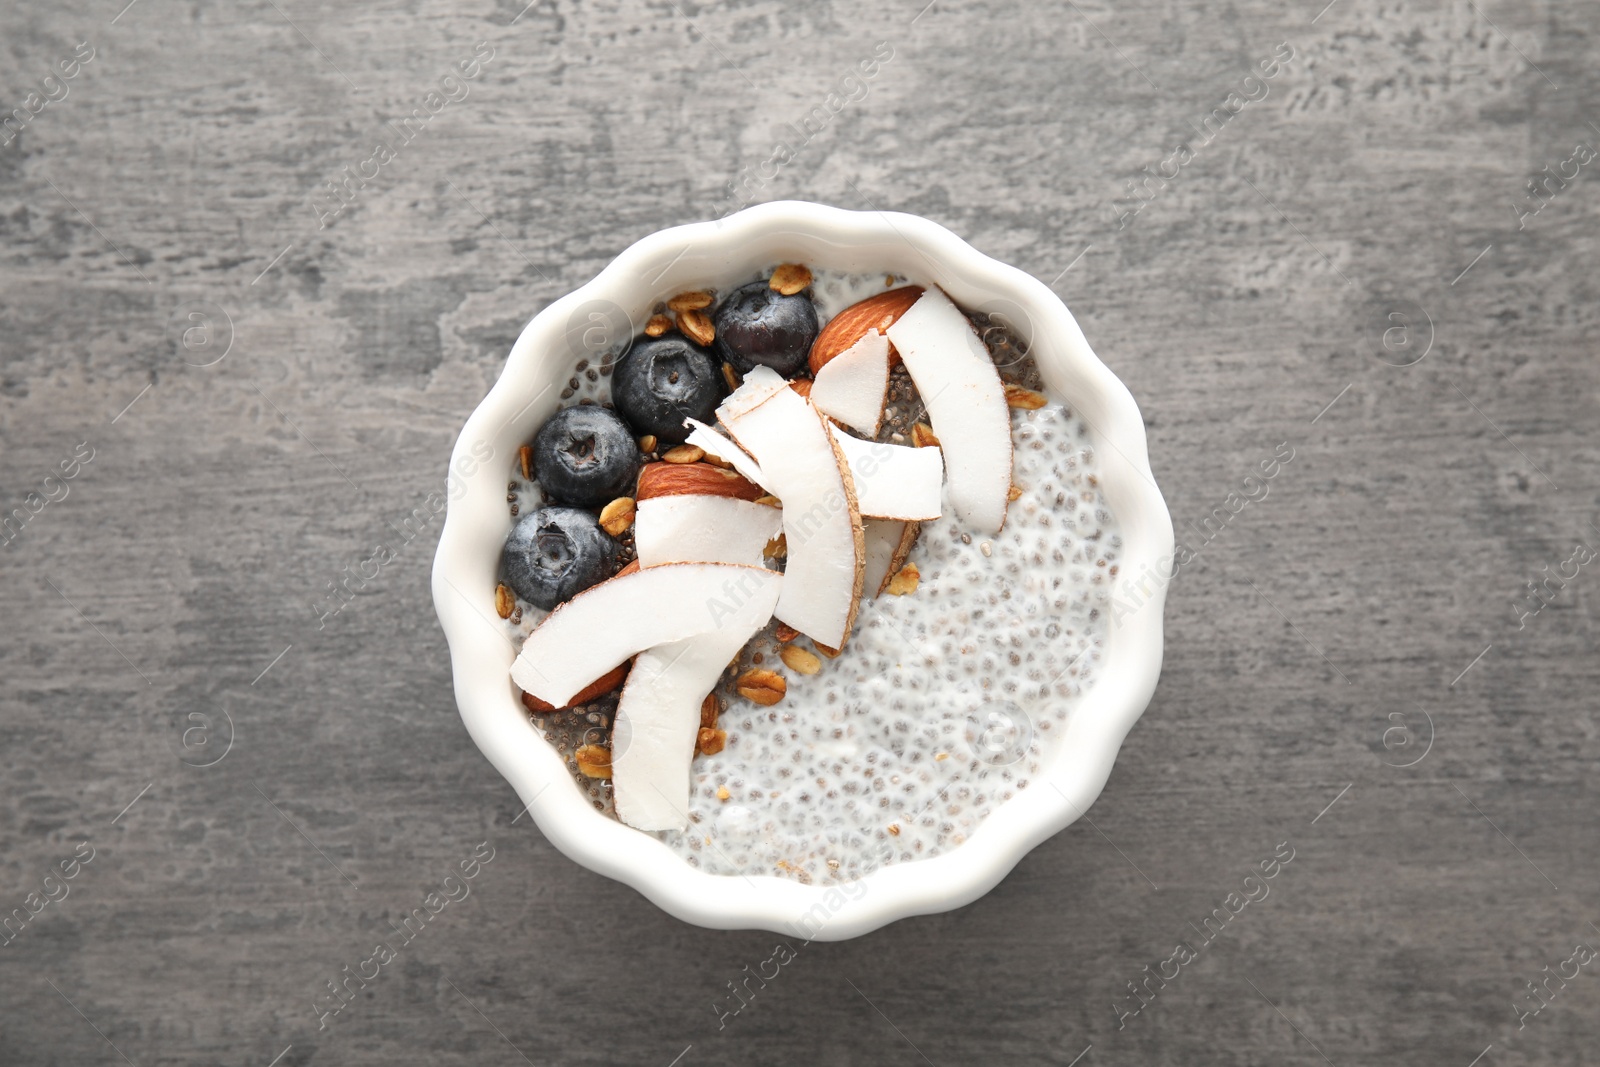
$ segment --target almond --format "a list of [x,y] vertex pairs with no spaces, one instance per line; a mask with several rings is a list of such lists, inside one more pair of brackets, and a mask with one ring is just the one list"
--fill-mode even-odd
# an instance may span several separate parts
[[813,380],[805,378],[798,378],[789,381],[789,387],[801,396],[809,398],[812,390]]
[[786,643],[794,640],[801,634],[798,630],[785,624],[779,623],[776,629],[775,638],[781,643]]
[[780,658],[784,664],[801,675],[814,675],[820,672],[822,665],[821,660],[814,654],[799,646],[790,644],[783,647],[780,653]]
[[719,701],[715,693],[709,693],[703,702],[701,709],[700,724],[702,728],[715,728],[720,711]]
[[641,569],[641,565],[637,558],[635,558],[621,568],[614,577],[622,577],[636,572]]
[[1035,410],[1042,408],[1048,403],[1048,398],[1043,394],[1012,383],[1006,383],[1004,387],[1006,401],[1009,407],[1016,409]]
[[580,771],[587,777],[599,779],[608,779],[612,778],[611,752],[601,745],[582,745],[576,750],[574,757]]
[[524,480],[531,480],[533,476],[533,450],[531,446],[526,444],[519,447],[518,452],[519,466]]
[[712,321],[703,311],[690,309],[677,312],[676,319],[679,330],[691,340],[702,347],[709,346],[715,338],[715,330]]
[[515,598],[511,590],[503,584],[498,584],[496,588],[495,600],[496,612],[501,619],[509,619],[515,610]]
[[655,314],[645,323],[644,332],[648,337],[655,338],[663,335],[674,326],[673,320],[662,314]]
[[529,711],[542,713],[568,709],[593,700],[602,695],[612,692],[621,686],[627,675],[629,664],[625,663],[618,666],[577,693],[565,708],[558,709],[544,701],[526,692],[522,694],[522,702]]
[[699,290],[681,293],[668,300],[667,307],[674,312],[703,309],[709,306],[713,301],[713,296],[711,292],[706,290]]
[[736,690],[744,697],[759,705],[770,706],[777,704],[786,693],[786,683],[783,677],[772,670],[756,668],[746,671],[739,676],[736,682]]
[[704,450],[696,446],[680,444],[662,453],[661,458],[665,462],[673,464],[682,464],[697,463],[704,459],[705,455]]
[[930,426],[924,423],[918,423],[913,426],[911,437],[914,447],[940,447],[940,442]]
[[794,295],[802,291],[812,283],[812,274],[808,268],[799,264],[783,264],[775,269],[769,280],[769,287],[782,295]]
[[755,501],[763,496],[763,490],[736,473],[703,463],[676,463],[657,462],[646,464],[641,471],[635,496],[638,501],[673,495],[710,495]]
[[636,512],[635,499],[628,497],[621,497],[610,502],[600,511],[599,524],[606,532],[614,537],[619,536],[633,524]]
[[698,731],[696,745],[696,755],[714,755],[721,752],[725,747],[727,735],[724,730],[704,727]]
[[886,586],[886,593],[897,596],[908,595],[915,592],[920,582],[920,571],[915,563],[908,563],[890,579]]
[[[810,351],[809,364],[813,375],[830,360],[856,343],[870,329],[885,331],[921,297],[923,289],[917,286],[908,286],[875,295],[846,308],[831,319],[818,335]],[[898,356],[891,347],[891,366],[898,361]]]

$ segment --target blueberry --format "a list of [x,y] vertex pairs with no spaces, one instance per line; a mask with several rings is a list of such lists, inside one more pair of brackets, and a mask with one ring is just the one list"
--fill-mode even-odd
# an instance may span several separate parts
[[523,599],[547,611],[612,575],[620,549],[618,542],[601,529],[596,518],[588,512],[570,507],[546,506],[521,517],[507,538],[501,555],[499,578]]
[[539,429],[532,442],[536,480],[547,495],[560,503],[581,507],[600,507],[618,497],[632,495],[641,460],[631,429],[613,412],[597,406],[585,405],[560,410]]
[[806,364],[810,348],[819,331],[816,308],[804,293],[786,296],[773,291],[765,280],[742,286],[728,295],[718,307],[714,316],[715,344],[718,353],[740,373],[746,373],[759,363],[786,377],[792,376]]
[[711,423],[725,387],[718,362],[710,352],[681,337],[665,336],[636,344],[614,367],[612,382],[612,399],[617,409],[640,435],[649,434],[670,445],[682,443],[689,432],[683,421],[688,417]]

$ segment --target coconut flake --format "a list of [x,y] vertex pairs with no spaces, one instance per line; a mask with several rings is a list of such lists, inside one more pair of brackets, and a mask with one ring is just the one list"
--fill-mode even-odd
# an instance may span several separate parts
[[655,497],[637,502],[634,532],[638,560],[644,568],[679,562],[704,562],[742,564],[759,567],[763,565],[763,548],[781,529],[781,512],[776,508],[740,499],[704,494]]
[[958,516],[981,532],[997,533],[1003,525],[1011,480],[1012,450],[1010,417],[1003,384],[988,353],[964,314],[937,287],[931,287],[888,329],[888,338],[900,355],[919,392],[943,451],[951,501]]
[[868,436],[876,436],[880,429],[889,379],[889,345],[886,336],[877,330],[868,330],[856,343],[826,363],[816,372],[809,399],[819,410]]
[[702,704],[726,666],[763,623],[726,628],[652,648],[638,654],[620,697],[612,735],[612,780],[616,813],[623,823],[644,831],[687,829],[692,766]]
[[942,512],[941,493],[943,474],[943,461],[938,448],[915,448],[859,439],[836,427],[829,427],[848,460],[861,514],[865,517],[910,520],[929,520],[939,518]]
[[782,518],[787,547],[785,581],[774,613],[784,623],[833,648],[842,647],[853,625],[861,591],[863,551],[860,514],[847,463],[827,427],[826,419],[804,398],[787,387],[771,392],[765,400],[736,414],[720,409],[718,414],[736,442],[760,464],[766,487],[783,501]]
[[722,401],[718,408],[718,417],[725,422],[732,417],[737,417],[762,403],[776,392],[787,387],[787,380],[770,368],[763,365],[757,365],[744,377],[741,385]]
[[863,589],[868,596],[875,596],[888,577],[893,559],[901,540],[906,523],[897,520],[883,519],[865,519],[864,526],[865,559]]
[[765,483],[759,465],[732,441],[709,426],[692,418],[685,418],[685,425],[693,428],[684,443],[700,448],[709,455],[728,463],[732,469],[746,479],[772,492]]
[[637,653],[656,646],[702,634],[764,625],[776,605],[783,583],[781,574],[756,567],[717,563],[679,563],[641,569],[606,580],[560,605],[528,635],[510,671],[516,686],[555,707],[563,707],[585,686]]

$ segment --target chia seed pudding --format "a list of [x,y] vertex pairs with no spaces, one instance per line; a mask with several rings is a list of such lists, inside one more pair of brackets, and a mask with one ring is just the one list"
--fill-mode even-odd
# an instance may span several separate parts
[[[1089,425],[1044,388],[1034,361],[1000,324],[969,314],[1004,384],[1033,392],[1030,402],[1011,406],[1012,490],[999,533],[980,535],[946,503],[940,518],[923,522],[907,559],[921,574],[908,595],[864,595],[853,629],[837,654],[772,620],[747,643],[716,684],[709,718],[725,737],[692,758],[686,828],[649,831],[693,867],[715,875],[774,875],[817,886],[852,881],[887,865],[932,857],[959,847],[996,808],[1040,779],[1097,674],[1106,635],[1109,591],[1118,573],[1121,536],[1100,491]],[[529,720],[564,758],[577,783],[599,811],[615,816],[612,782],[579,756],[609,747],[620,688],[559,711],[528,711]],[[811,268],[809,293],[820,327],[862,299],[908,284],[906,278],[882,274],[845,274]],[[904,364],[890,372],[878,442],[909,445],[926,409]],[[575,361],[560,406],[612,407],[612,374],[630,341],[601,357]],[[549,504],[523,458],[509,474],[507,501],[514,520]],[[779,701],[767,707],[740,693],[739,679],[754,668],[777,672],[787,686]],[[501,608],[509,636],[520,644],[549,613],[519,596]],[[636,553],[631,529],[621,532],[608,575],[630,566]],[[815,653],[816,673],[788,669],[787,647]]]

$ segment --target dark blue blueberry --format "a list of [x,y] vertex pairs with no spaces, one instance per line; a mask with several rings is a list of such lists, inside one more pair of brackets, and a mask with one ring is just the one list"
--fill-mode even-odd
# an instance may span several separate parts
[[729,294],[717,308],[714,318],[716,351],[739,372],[747,373],[757,365],[765,365],[787,378],[805,367],[810,349],[819,331],[816,309],[805,293],[786,296],[773,291],[765,280],[742,286]]
[[642,460],[631,430],[617,414],[600,406],[584,405],[560,410],[539,429],[532,443],[536,479],[547,496],[557,502],[580,507],[598,508],[618,497],[631,496]]
[[612,378],[612,402],[638,435],[653,435],[668,445],[682,443],[689,431],[683,421],[689,416],[706,423],[714,421],[716,408],[725,391],[719,364],[710,352],[679,336],[666,336],[638,343],[616,364]]
[[523,599],[547,611],[612,575],[620,550],[618,542],[600,528],[594,515],[574,507],[544,506],[524,516],[516,524],[504,545],[499,568],[500,580]]

